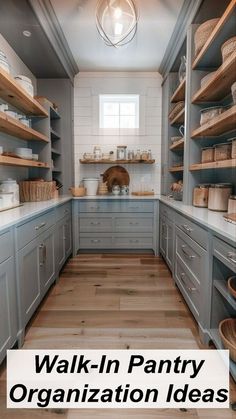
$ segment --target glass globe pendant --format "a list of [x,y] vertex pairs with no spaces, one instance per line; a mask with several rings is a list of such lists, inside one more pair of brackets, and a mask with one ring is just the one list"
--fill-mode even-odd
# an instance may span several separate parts
[[128,44],[134,37],[137,31],[138,15],[137,9],[133,0],[100,0],[97,5],[96,14],[96,22],[98,31],[100,35],[103,39],[106,45],[110,46],[117,47]]

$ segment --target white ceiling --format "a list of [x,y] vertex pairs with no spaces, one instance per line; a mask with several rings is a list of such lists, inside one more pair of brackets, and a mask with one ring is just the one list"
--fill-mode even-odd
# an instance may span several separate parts
[[174,28],[181,8],[183,4],[184,0],[136,0],[140,15],[136,37],[131,43],[118,49],[106,46],[97,32],[95,18],[95,11],[97,0],[51,0],[54,9],[75,60],[77,63],[80,71],[157,71],[159,67]]

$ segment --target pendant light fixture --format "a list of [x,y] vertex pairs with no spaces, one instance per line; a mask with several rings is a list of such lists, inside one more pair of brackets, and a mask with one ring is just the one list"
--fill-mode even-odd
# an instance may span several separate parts
[[137,31],[138,15],[137,8],[133,0],[99,0],[97,5],[96,14],[96,22],[98,31],[107,46],[119,47],[127,44],[132,41],[135,36]]

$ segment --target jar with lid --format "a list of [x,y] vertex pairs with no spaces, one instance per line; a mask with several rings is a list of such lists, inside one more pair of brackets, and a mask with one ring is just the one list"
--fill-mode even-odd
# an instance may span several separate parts
[[18,205],[20,201],[19,198],[19,186],[16,181],[16,180],[9,178],[9,179],[2,181],[1,180],[0,188],[0,192],[9,194],[12,193],[13,195],[13,205]]
[[126,160],[126,152],[127,146],[121,145],[122,146],[117,146],[117,160]]
[[216,161],[220,161],[224,160],[231,159],[232,142],[227,142],[225,143],[217,144],[213,147],[215,147],[215,151],[214,160]]
[[141,158],[141,153],[140,149],[137,149],[135,157],[136,160],[140,160]]
[[94,152],[94,159],[98,161],[99,160],[101,160],[102,156],[101,147],[99,146],[95,146],[94,149],[93,154]]
[[148,151],[148,160],[152,160],[152,152],[150,148]]
[[228,214],[236,214],[236,195],[231,195],[228,201]]
[[196,207],[207,208],[208,206],[208,201],[209,189],[210,185],[208,184],[199,184],[194,188],[193,197],[193,205]]
[[209,210],[226,212],[228,208],[228,200],[230,196],[232,193],[232,184],[226,183],[221,183],[219,184],[214,184],[210,186],[209,191],[208,206]]
[[148,160],[148,153],[145,149],[143,152],[142,150],[141,156],[141,160],[146,161]]
[[214,147],[204,147],[203,149],[202,147],[201,162],[204,163],[213,162],[214,160]]

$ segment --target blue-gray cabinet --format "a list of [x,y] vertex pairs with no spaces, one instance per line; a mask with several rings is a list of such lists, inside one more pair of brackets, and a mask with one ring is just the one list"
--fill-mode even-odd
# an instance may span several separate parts
[[160,204],[160,241],[159,239],[160,245],[160,252],[167,263],[171,271],[173,270],[174,262],[174,212],[170,209],[162,204]]

